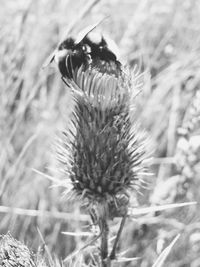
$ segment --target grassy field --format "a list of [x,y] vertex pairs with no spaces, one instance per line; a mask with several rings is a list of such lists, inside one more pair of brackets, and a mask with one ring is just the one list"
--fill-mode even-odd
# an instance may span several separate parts
[[[58,168],[55,149],[56,138],[65,129],[72,103],[69,91],[61,79],[58,70],[53,66],[42,68],[43,63],[56,46],[66,29],[72,26],[74,34],[86,26],[108,16],[99,27],[115,40],[119,47],[122,59],[134,70],[136,63],[140,72],[144,83],[141,92],[135,100],[135,115],[142,128],[146,130],[151,142],[153,160],[150,164],[150,171],[154,173],[148,180],[148,187],[139,198],[139,207],[145,207],[183,202],[200,201],[200,183],[199,179],[200,167],[200,95],[199,91],[200,81],[200,4],[198,0],[165,0],[161,1],[145,0],[138,1],[128,0],[93,1],[94,5],[88,5],[89,1],[65,1],[47,0],[23,1],[8,0],[3,2],[0,11],[0,149],[0,234],[5,234],[9,231],[14,237],[23,242],[35,251],[43,243],[37,229],[39,229],[51,254],[62,260],[85,244],[86,237],[76,237],[66,236],[61,232],[78,232],[88,230],[88,217],[75,205],[67,200],[63,193],[66,188],[54,186],[55,181],[64,183],[64,173]],[[158,256],[170,243],[177,234],[181,234],[164,266],[185,267],[200,267],[200,223],[199,204],[191,206],[178,208],[129,219],[126,223],[121,242],[120,252],[127,251],[126,257],[141,257],[137,261],[127,262],[117,266],[138,266],[145,267],[152,266]],[[114,233],[119,220],[113,222]]]

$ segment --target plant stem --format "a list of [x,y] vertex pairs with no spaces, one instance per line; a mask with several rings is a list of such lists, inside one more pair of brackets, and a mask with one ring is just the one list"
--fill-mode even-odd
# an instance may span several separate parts
[[122,219],[117,235],[117,236],[114,243],[112,250],[109,257],[111,261],[112,260],[115,259],[116,253],[117,244],[118,244],[123,228],[127,217],[127,211],[126,213]]
[[101,226],[102,231],[101,240],[101,253],[102,267],[110,267],[110,262],[108,262],[108,237],[109,229],[106,216],[103,219],[102,217]]

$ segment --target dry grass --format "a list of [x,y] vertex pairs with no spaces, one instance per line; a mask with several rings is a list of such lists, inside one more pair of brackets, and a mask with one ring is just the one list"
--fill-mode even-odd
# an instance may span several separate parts
[[[45,60],[55,47],[66,28],[73,27],[75,32],[92,22],[110,14],[109,19],[105,20],[101,27],[109,32],[119,45],[124,59],[133,67],[137,62],[144,71],[144,86],[140,95],[136,98],[135,111],[142,125],[148,132],[155,149],[152,169],[155,174],[149,181],[151,185],[138,199],[142,206],[189,201],[199,201],[199,165],[200,155],[199,110],[195,100],[198,96],[200,80],[200,63],[199,59],[200,47],[200,4],[198,0],[188,0],[140,1],[130,0],[97,1],[96,5],[88,10],[84,9],[86,1],[21,1],[7,0],[2,6],[0,12],[0,55],[1,59],[0,86],[0,223],[0,233],[5,234],[9,230],[13,236],[37,250],[41,240],[37,230],[39,228],[51,253],[63,258],[67,257],[71,252],[84,246],[86,237],[63,235],[63,231],[82,232],[89,223],[85,214],[80,215],[79,209],[66,201],[62,194],[63,189],[59,187],[49,188],[53,181],[65,178],[57,171],[54,147],[55,135],[64,129],[72,103],[70,96],[57,71],[53,68],[41,69]],[[124,233],[123,246],[119,248],[120,252],[127,250],[126,257],[142,257],[138,261],[126,262],[124,266],[152,266],[161,251],[181,232],[180,237],[167,260],[166,266],[199,266],[199,257],[200,245],[198,205],[143,216],[127,222]],[[196,126],[185,132],[177,130],[181,127],[188,127],[186,121],[192,121]],[[112,227],[117,229],[115,220]]]

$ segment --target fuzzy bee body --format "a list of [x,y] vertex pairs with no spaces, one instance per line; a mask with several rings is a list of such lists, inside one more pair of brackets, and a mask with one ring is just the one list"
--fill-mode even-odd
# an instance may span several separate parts
[[83,40],[83,43],[89,46],[91,51],[90,53],[92,61],[91,62],[91,66],[94,68],[98,69],[98,71],[105,73],[112,74],[116,76],[121,73],[121,63],[117,60],[119,56],[118,55],[117,47],[115,43],[110,39],[99,33],[99,37],[98,38],[96,37],[95,39],[93,32],[92,32],[86,36]]
[[99,33],[99,38],[95,40],[94,35],[93,36],[90,32],[82,41],[83,45],[85,44],[89,46],[91,50],[90,54],[92,59],[98,59],[106,61],[117,61],[117,57],[111,50],[108,46],[108,44],[104,36],[100,34]]
[[60,43],[54,57],[58,65],[59,70],[63,78],[73,79],[73,72],[78,68],[82,66],[84,70],[90,66],[96,68],[100,71],[105,72],[106,69],[108,69],[108,73],[114,73],[120,71],[121,67],[120,63],[117,59],[116,53],[111,50],[108,44],[109,43],[102,34],[98,33],[93,33],[94,26],[83,30],[77,37],[76,39],[71,37],[66,38],[63,42]]
[[60,44],[57,51],[55,55],[55,60],[58,65],[60,72],[63,77],[71,79],[73,76],[73,71],[77,68],[78,68],[82,65],[86,66],[88,62],[88,56],[85,52],[82,45],[78,44],[76,46],[74,39],[70,37]]

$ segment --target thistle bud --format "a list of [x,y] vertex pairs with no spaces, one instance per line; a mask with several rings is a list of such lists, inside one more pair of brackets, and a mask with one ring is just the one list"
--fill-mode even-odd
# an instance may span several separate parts
[[73,95],[75,103],[74,109],[71,116],[71,120],[68,128],[65,133],[65,139],[62,151],[61,161],[64,162],[72,184],[72,190],[76,195],[81,197],[88,206],[89,209],[96,210],[98,214],[107,212],[109,217],[122,216],[127,209],[129,201],[129,192],[138,186],[140,182],[139,175],[144,166],[143,162],[145,153],[141,136],[137,131],[132,115],[132,102],[135,92],[133,88],[134,84],[126,73],[118,76],[107,73],[99,72],[97,68],[84,71],[80,68],[74,74],[73,82],[70,85],[73,90]]
[[33,256],[32,254],[26,246],[20,242],[16,240],[9,234],[8,235],[2,236],[0,240],[0,266],[11,267],[16,267],[20,266],[27,267],[34,267],[36,266],[33,260]]

